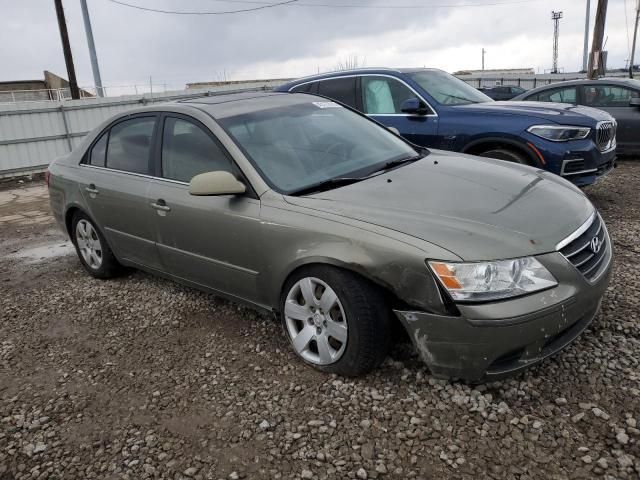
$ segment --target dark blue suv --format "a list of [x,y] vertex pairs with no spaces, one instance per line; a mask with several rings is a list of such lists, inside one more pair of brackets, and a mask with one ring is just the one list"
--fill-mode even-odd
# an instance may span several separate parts
[[452,75],[437,69],[359,69],[307,77],[282,85],[276,91],[307,93],[327,97],[362,112],[386,126],[393,129],[412,142],[422,146],[506,160],[543,168],[566,178],[579,186],[589,185],[614,167],[616,143],[616,121],[608,113],[592,108],[571,105],[533,102],[497,102]]

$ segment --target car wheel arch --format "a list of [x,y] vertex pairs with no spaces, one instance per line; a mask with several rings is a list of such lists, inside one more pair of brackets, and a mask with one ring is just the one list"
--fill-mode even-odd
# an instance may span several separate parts
[[306,269],[316,266],[327,266],[346,271],[356,275],[363,280],[381,291],[392,303],[396,301],[401,302],[395,293],[391,290],[390,285],[386,285],[383,281],[372,276],[363,268],[358,268],[356,264],[351,264],[335,258],[311,258],[296,263],[286,270],[282,276],[281,281],[277,282],[278,290],[272,294],[274,302],[272,300],[272,305],[279,305],[279,300],[284,288],[291,277],[295,275],[300,271]]
[[[425,267],[425,281],[420,283],[419,291],[423,291],[424,295],[419,298],[409,298],[396,290],[395,285],[401,284],[403,279],[396,278],[395,282],[391,279],[386,279],[373,274],[371,270],[357,264],[330,257],[315,257],[302,260],[291,265],[280,277],[280,281],[274,283],[275,287],[271,293],[270,304],[274,306],[274,310],[278,313],[281,295],[289,279],[299,271],[314,266],[328,266],[347,271],[356,275],[375,288],[384,296],[390,308],[407,310],[434,311],[446,314],[447,306],[443,304],[437,306],[429,303],[429,299],[433,300],[435,296],[440,297],[437,285]],[[428,290],[433,290],[434,296],[426,294]]]
[[99,226],[88,211],[81,206],[76,204],[74,204],[67,207],[64,216],[64,221],[65,227],[71,241],[75,243],[75,238],[72,229],[73,219],[76,213],[80,212],[88,217],[96,228],[97,228],[106,240],[103,229]]
[[485,138],[475,139],[464,146],[461,152],[462,153],[473,155],[478,155],[489,150],[500,149],[512,150],[523,155],[529,161],[529,165],[533,166],[540,167],[540,162],[531,148],[519,141],[511,139],[499,137],[483,137]]

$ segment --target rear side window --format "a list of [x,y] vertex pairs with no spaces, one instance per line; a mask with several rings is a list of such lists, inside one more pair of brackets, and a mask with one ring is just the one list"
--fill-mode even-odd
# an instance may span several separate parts
[[576,87],[565,87],[567,88],[562,88],[545,91],[540,93],[532,98],[529,98],[529,100],[535,100],[545,102],[567,103],[576,104],[577,102]]
[[318,82],[311,82],[313,83],[308,83],[300,85],[293,87],[290,91],[294,93],[305,93],[316,94],[318,90],[317,91],[318,86]]
[[411,98],[417,98],[417,95],[406,86],[397,80],[388,77],[366,76],[362,76],[362,82],[363,104],[365,113],[374,115],[379,114],[402,114],[401,107],[404,101]]
[[156,116],[152,117],[139,117],[124,121],[117,124],[111,128],[108,141],[107,151],[106,166],[113,169],[136,173],[148,174],[149,170],[149,160],[151,148],[151,141],[156,120]]
[[104,167],[105,165],[106,150],[108,138],[108,132],[105,132],[97,142],[93,146],[90,153],[89,160],[89,165]]
[[324,96],[328,97],[345,104],[353,108],[356,108],[356,77],[346,77],[320,81],[318,84],[318,94]]
[[233,173],[232,164],[216,141],[199,126],[189,121],[179,118],[167,117],[164,126],[161,158],[162,162],[162,177],[188,183],[195,175],[211,171],[227,171]]

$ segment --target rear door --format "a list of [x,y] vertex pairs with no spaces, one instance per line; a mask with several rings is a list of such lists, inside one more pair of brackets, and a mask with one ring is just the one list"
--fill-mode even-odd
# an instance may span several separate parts
[[[256,285],[261,255],[258,243],[260,226],[260,202],[230,156],[207,127],[191,117],[170,113],[162,116],[156,159],[156,177],[151,186],[151,208],[157,233],[157,244],[164,270],[172,275],[227,294],[249,300],[256,299]],[[232,172],[247,185],[247,193],[243,195],[195,196],[189,194],[189,181],[197,174],[220,170]]]
[[106,237],[110,246],[118,258],[151,268],[159,268],[160,264],[157,250],[155,246],[154,219],[149,207],[149,191],[151,183],[151,159],[158,116],[154,114],[141,114],[127,117],[113,124],[93,143],[81,165],[88,173],[83,176],[86,180],[81,186],[83,195],[92,217],[96,221]]
[[322,96],[328,97],[344,104],[354,109],[361,110],[357,100],[357,79],[353,76],[347,77],[340,77],[332,79],[322,80],[318,82],[318,89],[317,93]]
[[584,105],[606,111],[614,117],[618,123],[617,136],[618,153],[623,154],[630,154],[640,152],[640,108],[634,106],[630,106],[630,99],[639,97],[639,92],[630,88],[615,84],[598,83],[598,84],[583,85],[582,100]]
[[437,135],[438,129],[438,117],[432,110],[426,115],[408,114],[402,112],[401,107],[404,101],[411,98],[417,98],[421,100],[420,96],[403,82],[393,77],[381,75],[365,75],[360,77],[361,81],[360,89],[363,108],[363,112],[372,118],[385,125],[397,129],[403,137],[416,144],[427,147],[441,148],[440,141]]

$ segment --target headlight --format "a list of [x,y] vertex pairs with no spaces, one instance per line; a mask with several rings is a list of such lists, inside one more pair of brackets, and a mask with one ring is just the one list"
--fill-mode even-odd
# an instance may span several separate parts
[[456,263],[429,261],[428,264],[439,280],[455,301],[466,301],[475,302],[497,300],[522,295],[556,286],[557,282],[551,274],[539,261],[532,257],[527,257],[510,260],[472,263]]
[[591,129],[589,127],[550,125],[534,125],[527,129],[528,132],[545,139],[558,142],[583,139],[589,135]]

